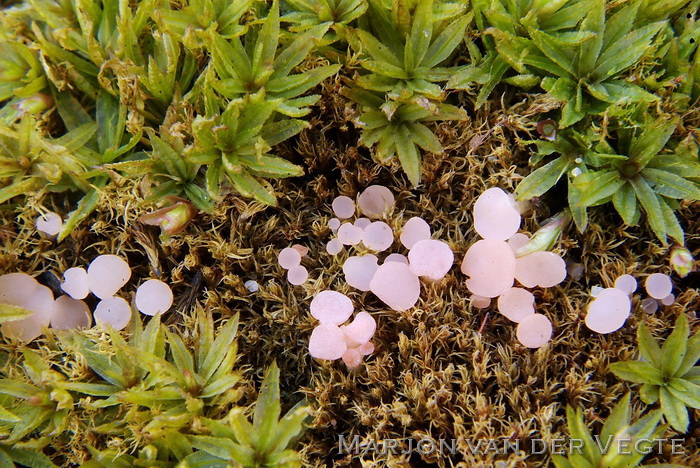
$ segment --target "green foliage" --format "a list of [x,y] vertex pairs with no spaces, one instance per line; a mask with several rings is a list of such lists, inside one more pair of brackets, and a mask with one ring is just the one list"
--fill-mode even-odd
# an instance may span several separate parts
[[411,2],[399,2],[390,10],[378,1],[370,1],[370,23],[375,35],[363,29],[354,29],[348,36],[351,48],[363,54],[362,66],[368,73],[358,76],[346,95],[360,104],[362,113],[359,122],[363,130],[362,141],[367,146],[376,146],[375,157],[383,162],[397,155],[404,171],[413,185],[420,182],[420,148],[433,152],[440,152],[442,148],[432,130],[421,123],[436,120],[461,120],[467,116],[453,107],[440,103],[446,98],[442,85],[457,70],[453,67],[441,67],[461,43],[471,18],[469,14],[458,15],[459,10],[450,11],[444,7],[456,4],[433,4],[433,0],[420,0],[412,7]]
[[[653,411],[636,421],[631,423],[630,396],[629,392],[614,407],[604,424],[600,434],[594,437],[586,426],[582,409],[575,409],[567,405],[567,423],[570,439],[583,444],[580,451],[572,450],[567,457],[556,454],[552,455],[552,460],[556,468],[584,468],[597,467],[616,468],[633,467],[638,466],[646,455],[644,451],[656,444],[653,439],[658,439],[667,428],[663,426],[657,427],[662,415],[660,411]],[[616,441],[626,441],[627,449],[624,444]]]
[[687,407],[700,409],[700,366],[696,365],[700,357],[700,333],[690,337],[688,319],[682,312],[676,321],[674,330],[661,347],[654,338],[649,330],[644,324],[640,324],[637,331],[637,341],[642,360],[612,363],[610,369],[618,378],[642,385],[640,389],[640,398],[647,404],[660,403],[660,409],[669,425],[682,434],[687,431],[689,420]]
[[574,221],[582,232],[587,226],[586,208],[611,202],[626,224],[631,225],[637,224],[643,211],[652,230],[662,242],[666,242],[668,235],[682,244],[684,237],[683,230],[674,213],[678,200],[700,200],[700,163],[698,159],[697,146],[691,138],[677,145],[673,153],[663,151],[678,123],[677,119],[660,118],[653,122],[634,128],[621,128],[616,131],[618,150],[614,149],[605,139],[590,132],[583,134],[570,130],[563,132],[555,141],[535,140],[539,152],[530,162],[535,165],[544,157],[553,154],[560,154],[556,158],[529,174],[516,188],[517,199],[529,199],[543,194],[550,189],[567,173],[568,201]]
[[329,42],[333,42],[344,35],[345,27],[362,16],[368,8],[367,0],[285,0],[288,7],[291,11],[283,16],[282,19],[293,24],[289,29],[293,32],[302,32],[319,25],[330,22],[333,33],[329,33]]

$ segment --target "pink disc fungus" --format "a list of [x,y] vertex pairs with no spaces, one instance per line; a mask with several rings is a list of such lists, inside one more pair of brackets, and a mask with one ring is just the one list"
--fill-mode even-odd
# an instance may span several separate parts
[[94,316],[96,323],[104,327],[108,325],[112,326],[115,330],[121,330],[125,328],[129,322],[131,317],[131,309],[127,301],[120,297],[109,297],[100,301],[97,305],[94,311]]
[[408,255],[410,269],[416,275],[420,277],[426,277],[432,280],[438,280],[443,279],[454,263],[454,254],[450,247],[446,243],[439,240],[428,239],[419,241],[413,245]]
[[290,247],[298,251],[300,255],[302,258],[307,255],[309,250],[308,247],[299,244],[295,244]]
[[558,255],[551,252],[541,251],[537,251],[517,258],[516,262],[515,277],[523,286],[530,288],[538,286],[545,288],[552,287],[560,283],[566,278],[567,272],[565,261]]
[[63,275],[64,279],[63,283],[61,285],[62,290],[72,297],[74,299],[81,300],[88,296],[90,291],[88,275],[85,269],[81,267],[73,267],[65,271]]
[[310,311],[311,315],[323,324],[328,324],[339,325],[343,323],[352,315],[354,308],[351,300],[345,295],[339,292],[330,290],[325,290],[318,293],[310,303]]
[[308,271],[304,266],[298,265],[289,269],[287,273],[287,278],[289,282],[293,285],[300,285],[306,282],[308,278]]
[[331,240],[326,244],[326,251],[331,255],[336,255],[341,252],[343,248],[343,244],[339,239],[335,238]]
[[338,239],[345,245],[356,245],[360,243],[362,239],[363,233],[363,229],[355,226],[351,223],[347,222],[341,225],[338,231]]
[[394,240],[393,231],[389,225],[381,221],[371,222],[371,224],[365,228],[362,234],[362,243],[369,249],[375,251],[383,251],[390,247]]
[[481,296],[477,295],[472,295],[470,299],[470,302],[473,307],[480,309],[484,309],[489,307],[491,303],[491,298]]
[[341,219],[345,219],[349,218],[353,216],[355,212],[355,203],[350,197],[344,196],[338,196],[333,200],[332,204],[332,208],[334,213],[337,217]]
[[630,298],[626,292],[616,288],[608,288],[601,291],[595,299],[589,304],[585,321],[588,328],[597,333],[606,334],[614,332],[622,327],[630,314],[631,306]]
[[39,283],[31,276],[24,273],[11,273],[0,276],[0,303],[18,307],[33,312],[33,314],[22,319],[3,323],[1,327],[4,336],[17,339],[26,342],[34,340],[42,334],[42,328],[49,326],[54,307],[54,299],[52,291]]
[[77,300],[65,295],[57,298],[54,303],[54,309],[50,319],[51,328],[63,330],[83,328],[89,328],[92,324],[92,314],[89,308],[85,302],[81,300]]
[[535,299],[532,293],[524,289],[515,287],[508,290],[499,296],[497,303],[499,312],[511,321],[518,323],[530,315],[535,313],[534,303]]
[[338,230],[341,224],[341,221],[337,218],[331,218],[328,222],[328,226],[334,234]]
[[383,302],[392,309],[396,311],[401,311],[408,310],[416,304],[420,295],[420,282],[417,276],[412,272],[408,266],[398,262],[384,262],[377,270],[370,284],[371,291]]
[[431,237],[431,231],[430,227],[426,221],[419,217],[412,217],[407,221],[402,230],[400,237],[400,241],[407,249],[411,249],[418,241],[430,239]]
[[529,241],[530,239],[528,235],[523,233],[516,233],[507,240],[508,243],[512,250],[517,253],[519,249],[523,248]]
[[354,225],[355,226],[363,230],[367,228],[372,222],[369,218],[362,217],[355,220]]
[[163,313],[169,310],[173,303],[173,294],[171,288],[165,283],[156,279],[149,279],[138,287],[135,296],[135,303],[138,310],[145,315],[153,316],[159,313]]
[[489,298],[494,298],[505,292],[513,286],[516,267],[516,257],[507,242],[488,239],[478,241],[470,247],[465,256],[461,266],[461,271],[469,277],[466,282],[467,288],[474,294]]
[[645,298],[641,303],[641,308],[644,312],[648,314],[652,314],[656,312],[658,309],[658,302],[656,299],[650,298]]
[[301,261],[301,255],[298,250],[290,247],[281,250],[278,256],[278,262],[280,266],[284,269],[288,270],[299,265]]
[[354,369],[360,366],[363,360],[363,356],[360,351],[356,348],[352,348],[350,349],[346,349],[342,356],[343,361],[349,369]]
[[111,297],[115,294],[127,283],[131,276],[131,270],[127,262],[120,257],[115,255],[108,254],[96,257],[89,266],[87,271],[89,287],[93,294],[102,300]]
[[370,314],[365,311],[362,311],[358,313],[350,324],[339,327],[344,332],[346,343],[348,348],[356,348],[370,341],[376,330],[376,321]]
[[380,218],[392,208],[394,204],[394,196],[388,188],[380,185],[373,185],[366,188],[358,197],[358,205],[362,213],[369,218]]
[[61,229],[63,221],[60,215],[56,213],[49,211],[39,216],[36,220],[36,229],[41,232],[42,232],[48,236],[53,237],[57,236]]
[[375,349],[374,344],[370,341],[369,341],[365,343],[356,348],[364,357],[373,353]]
[[378,260],[376,256],[371,254],[360,256],[353,256],[348,258],[343,265],[343,270],[346,282],[351,286],[362,291],[369,291],[371,282],[379,268],[378,264]]
[[336,325],[332,324],[321,324],[314,329],[311,335],[309,343],[309,354],[314,358],[326,360],[335,360],[341,358],[347,349],[345,339],[345,335],[341,329]]
[[661,300],[671,294],[673,287],[670,277],[664,274],[659,273],[655,273],[646,278],[645,286],[647,293],[652,297],[656,299]]
[[548,343],[551,338],[553,330],[551,322],[545,315],[536,313],[529,315],[521,320],[518,325],[516,331],[516,335],[519,342],[526,347],[531,348],[539,348]]
[[478,234],[485,239],[504,241],[513,236],[519,228],[521,223],[521,215],[515,207],[512,199],[502,189],[494,187],[483,192],[478,198],[474,206],[473,212],[474,218],[474,227]]
[[669,306],[675,303],[675,297],[672,293],[668,295],[668,296],[661,300],[661,303],[665,306]]
[[624,274],[617,278],[614,284],[614,288],[621,290],[629,295],[633,294],[637,288],[637,283],[636,279],[632,276],[628,274]]
[[389,262],[397,262],[402,263],[406,265],[409,265],[409,261],[407,257],[401,254],[396,253],[392,253],[385,258],[384,263]]

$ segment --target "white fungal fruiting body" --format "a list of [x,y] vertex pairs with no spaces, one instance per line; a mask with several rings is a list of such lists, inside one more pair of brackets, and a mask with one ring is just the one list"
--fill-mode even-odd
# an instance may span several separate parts
[[474,243],[467,252],[462,263],[461,271],[470,278],[466,281],[467,288],[474,294],[493,299],[513,287],[516,264],[515,256],[509,245],[504,241],[485,239]]
[[336,255],[341,252],[343,248],[343,244],[342,243],[339,239],[335,238],[334,238],[327,243],[326,248],[327,253],[331,255]]
[[652,314],[655,313],[658,309],[658,302],[656,299],[650,298],[646,298],[642,301],[641,306],[642,310],[648,314]]
[[499,188],[490,188],[482,193],[478,198],[474,206],[473,214],[474,216],[474,229],[485,239],[489,239],[499,241],[504,241],[510,238],[516,233],[520,226],[521,222],[521,215],[515,207],[514,202],[508,194]]
[[370,284],[370,288],[373,293],[388,306],[394,310],[399,311],[408,310],[416,304],[420,295],[420,282],[417,276],[412,272],[408,266],[398,262],[389,262],[381,265],[377,270]]
[[341,224],[341,221],[337,218],[331,218],[328,223],[328,227],[332,230],[331,231],[335,233],[339,228]]
[[668,296],[661,300],[661,303],[666,306],[668,306],[672,305],[675,301],[675,297],[672,293],[668,295]]
[[62,218],[57,213],[51,212],[47,212],[36,219],[36,229],[41,232],[51,237],[57,236],[61,229],[62,225]]
[[62,290],[72,297],[74,299],[84,299],[90,292],[88,275],[85,269],[81,267],[74,267],[65,271],[63,275],[64,281],[61,285]]
[[54,309],[51,318],[51,328],[63,330],[83,328],[89,328],[92,324],[92,315],[89,308],[84,301],[74,299],[68,296],[60,296],[54,302]]
[[350,198],[346,196],[339,196],[334,199],[332,203],[332,207],[333,211],[337,217],[341,219],[345,219],[349,218],[353,216],[355,212],[355,205],[354,201]]
[[363,234],[363,230],[353,225],[352,223],[347,222],[342,224],[338,230],[338,239],[345,245],[356,245],[360,243],[362,239]]
[[289,247],[281,250],[278,256],[278,262],[282,268],[288,270],[299,265],[301,261],[301,255],[297,249]]
[[562,282],[566,277],[567,273],[565,261],[558,255],[551,252],[537,251],[517,258],[516,262],[515,277],[525,287],[532,288],[537,286],[545,288],[552,287]]
[[413,217],[408,220],[404,226],[400,236],[400,241],[407,249],[411,249],[418,241],[430,239],[431,237],[431,231],[430,227],[426,221],[419,217]]
[[149,279],[137,288],[135,299],[135,303],[138,310],[145,315],[153,316],[159,313],[163,313],[169,310],[173,303],[173,294],[171,288],[165,283],[156,279]]
[[354,308],[351,300],[345,295],[339,292],[330,290],[325,290],[318,293],[310,303],[310,311],[311,315],[323,324],[328,324],[339,325],[343,323],[352,315]]
[[367,228],[372,222],[370,219],[362,217],[355,220],[354,225],[355,226],[363,230]]
[[518,323],[528,316],[535,313],[534,303],[535,299],[532,293],[522,288],[511,288],[499,296],[497,303],[499,312],[511,321]]
[[470,299],[470,302],[472,306],[479,309],[483,309],[489,307],[491,303],[491,298],[489,298],[477,295],[472,295]]
[[529,348],[538,348],[544,346],[551,338],[553,330],[551,322],[545,315],[535,313],[527,316],[520,321],[517,327],[516,334],[518,341],[525,346]]
[[517,255],[518,250],[525,246],[529,241],[530,239],[528,235],[523,233],[516,233],[507,240],[509,245]]
[[93,314],[96,322],[102,326],[110,325],[116,330],[121,330],[126,327],[130,320],[131,316],[131,309],[128,303],[123,298],[117,297],[110,297],[104,299],[98,303]]
[[614,288],[621,290],[629,295],[633,294],[637,288],[637,282],[635,278],[631,275],[625,274],[617,278],[614,284]]
[[300,285],[306,282],[308,278],[308,271],[304,266],[298,265],[289,269],[287,273],[287,278],[289,282],[293,285]]
[[346,342],[348,348],[356,348],[368,342],[374,334],[376,330],[376,321],[370,314],[364,311],[358,313],[350,324],[340,327],[344,333]]
[[380,221],[376,221],[365,227],[362,233],[362,243],[369,249],[375,251],[384,251],[392,245],[394,238],[393,231],[389,225]]
[[369,291],[371,282],[379,268],[378,264],[378,260],[375,255],[369,254],[368,255],[348,257],[343,266],[343,270],[346,282],[351,286],[362,291]]
[[655,299],[662,300],[672,293],[673,286],[670,277],[664,274],[658,273],[654,273],[647,278],[645,284],[645,288],[648,294]]
[[388,188],[380,185],[373,185],[366,188],[358,197],[358,206],[363,214],[369,218],[380,218],[387,212],[390,210],[394,203],[394,196]]
[[588,328],[598,333],[605,334],[611,333],[622,327],[630,314],[631,306],[630,298],[626,292],[615,288],[608,288],[601,291],[595,299],[589,304],[585,322]]
[[131,270],[127,262],[120,257],[115,255],[108,254],[98,256],[92,261],[87,270],[89,287],[93,294],[99,298],[103,299],[111,297],[115,294],[127,283],[131,276]]
[[389,262],[397,262],[402,263],[406,265],[409,265],[409,261],[407,257],[401,254],[396,253],[392,253],[385,258],[384,263]]
[[34,312],[33,314],[22,319],[3,323],[1,327],[3,335],[27,342],[33,340],[41,335],[43,327],[49,326],[54,308],[54,299],[52,291],[48,288],[40,284],[32,277],[24,273],[11,273],[0,276],[0,303],[18,307]]
[[445,243],[438,240],[429,239],[416,242],[408,253],[409,265],[412,272],[418,276],[426,277],[432,280],[438,280],[443,279],[454,263],[454,254],[449,246]]
[[347,349],[344,332],[336,325],[332,324],[321,324],[315,328],[312,332],[309,343],[309,352],[312,357],[325,360],[335,360],[341,358]]

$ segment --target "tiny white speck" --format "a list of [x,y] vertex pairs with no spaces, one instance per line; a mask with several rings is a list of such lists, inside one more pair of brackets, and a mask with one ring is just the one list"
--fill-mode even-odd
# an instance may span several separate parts
[[244,286],[249,292],[254,293],[258,291],[259,290],[259,286],[257,282],[253,280],[249,280],[244,283]]

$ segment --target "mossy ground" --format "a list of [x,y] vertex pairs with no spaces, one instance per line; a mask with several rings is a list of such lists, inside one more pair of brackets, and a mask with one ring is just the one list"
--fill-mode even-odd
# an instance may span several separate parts
[[[700,276],[696,271],[682,281],[675,277],[677,302],[649,316],[639,309],[640,295],[634,297],[632,315],[623,329],[610,335],[598,335],[586,329],[583,320],[592,285],[611,286],[618,275],[629,272],[639,279],[653,272],[669,273],[668,252],[645,227],[625,227],[610,206],[591,210],[591,223],[584,235],[569,226],[554,250],[586,266],[583,280],[569,279],[556,288],[535,291],[537,310],[551,318],[555,332],[550,344],[538,350],[525,349],[515,340],[515,326],[491,308],[484,310],[472,309],[459,264],[476,237],[470,211],[477,196],[488,187],[499,186],[511,192],[526,173],[530,149],[520,141],[534,135],[535,117],[552,109],[552,103],[536,95],[511,95],[492,100],[467,121],[442,125],[439,132],[444,155],[424,155],[422,183],[412,188],[397,167],[388,169],[373,162],[367,149],[356,146],[359,134],[352,123],[353,107],[338,94],[340,82],[328,83],[309,130],[282,146],[279,154],[307,168],[305,177],[275,182],[280,206],[271,209],[229,193],[212,214],[200,214],[183,233],[162,242],[156,230],[138,223],[135,218],[148,210],[141,197],[139,184],[118,177],[106,189],[98,210],[60,245],[39,236],[33,228],[38,205],[67,214],[75,200],[44,194],[24,205],[2,205],[0,273],[22,271],[36,275],[44,271],[59,275],[70,266],[87,265],[94,256],[107,252],[126,255],[134,269],[129,295],[138,279],[154,274],[172,284],[179,310],[165,320],[181,330],[191,325],[191,306],[196,303],[217,317],[240,313],[238,366],[247,371],[242,403],[252,403],[265,369],[275,359],[280,367],[283,398],[287,407],[305,396],[315,410],[311,427],[298,446],[309,466],[542,466],[548,454],[528,455],[529,441],[534,438],[549,440],[566,437],[565,405],[583,406],[588,424],[597,427],[629,388],[606,370],[610,362],[636,358],[635,330],[639,321],[646,321],[656,337],[666,337],[678,314],[689,313],[692,331],[700,330],[694,311],[700,309]],[[386,309],[372,294],[349,289],[342,276],[342,264],[348,252],[332,258],[323,248],[332,235],[326,225],[332,199],[339,194],[354,196],[365,187],[377,183],[386,185],[396,194],[396,206],[387,219],[396,233],[410,216],[422,216],[430,223],[435,237],[447,241],[455,252],[455,266],[444,280],[433,284],[425,284],[418,305],[400,314]],[[316,321],[307,313],[310,300],[318,292],[329,287],[350,295],[357,310],[366,309],[377,318],[376,350],[358,371],[348,371],[341,362],[318,362],[308,357],[307,341]],[[361,458],[339,454],[338,435],[359,436],[362,443],[387,439],[458,439],[456,455],[431,456],[367,453]],[[691,425],[680,454],[671,454],[668,443],[663,454],[649,456],[645,461],[700,466],[700,412],[691,409]],[[308,246],[309,254],[303,261],[311,276],[303,286],[290,286],[276,260],[276,253],[294,242]],[[522,229],[532,234],[543,220],[564,208],[562,194],[556,190],[534,203],[536,209],[524,221]],[[678,212],[694,257],[700,255],[700,203],[686,204]],[[471,453],[467,443],[481,439],[520,440],[522,451],[515,454]],[[242,284],[251,278],[260,284],[260,292],[250,294]],[[646,409],[634,395],[634,420]],[[77,438],[72,447],[74,460],[82,456]]]

